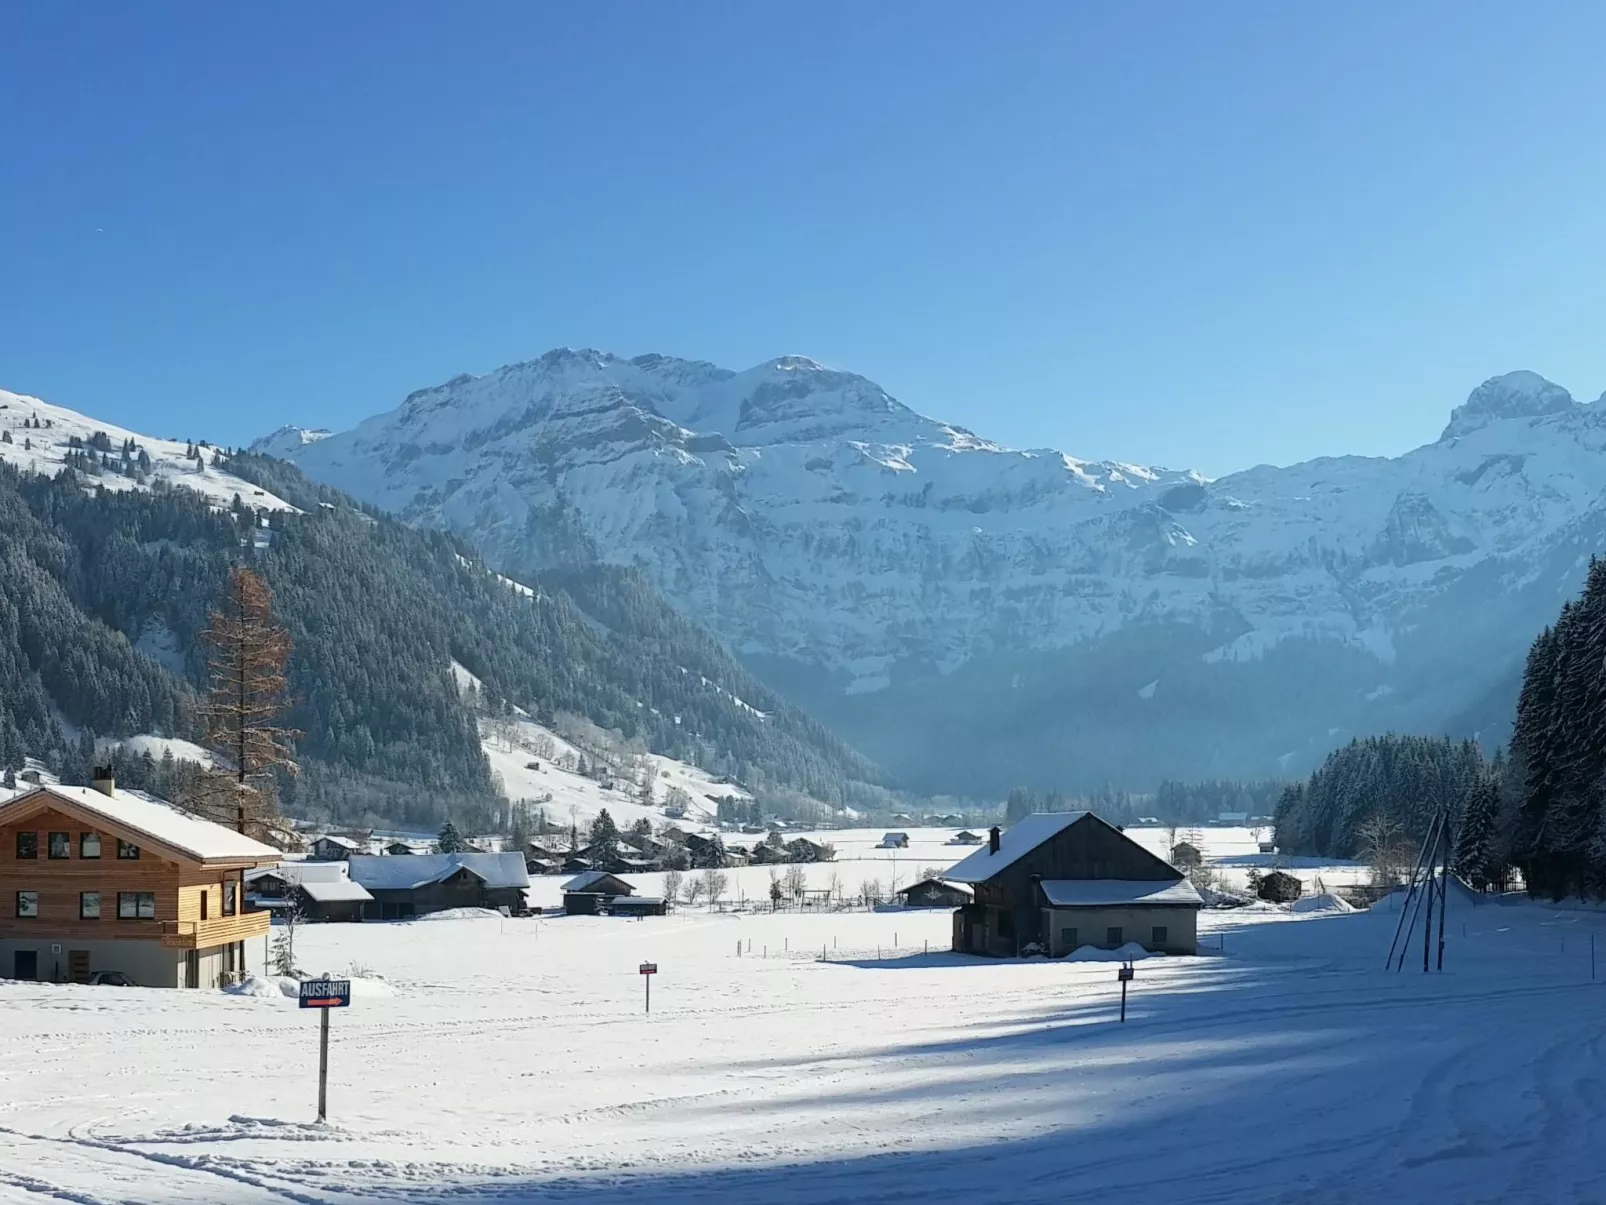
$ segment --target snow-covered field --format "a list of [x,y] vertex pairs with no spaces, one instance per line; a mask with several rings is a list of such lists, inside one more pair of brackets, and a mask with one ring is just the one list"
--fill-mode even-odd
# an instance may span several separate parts
[[[1206,939],[1223,953],[1140,962],[1123,1026],[1112,966],[1097,963],[997,962],[947,955],[947,912],[462,920],[302,928],[299,959],[310,971],[362,969],[386,979],[333,1018],[329,1125],[314,1125],[317,1020],[286,997],[0,983],[0,1202],[161,1203],[527,1202],[1146,1202],[1589,1202],[1606,1193],[1606,1038],[1601,1031],[1606,982],[1590,982],[1590,935],[1606,938],[1606,915],[1452,900],[1445,973],[1380,969],[1397,914],[1205,913]],[[636,965],[657,962],[650,1016]]]

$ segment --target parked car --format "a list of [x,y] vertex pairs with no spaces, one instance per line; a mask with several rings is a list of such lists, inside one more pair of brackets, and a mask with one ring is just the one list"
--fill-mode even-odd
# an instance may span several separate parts
[[118,971],[96,971],[91,973],[87,982],[92,985],[99,985],[124,987],[135,986],[125,973]]

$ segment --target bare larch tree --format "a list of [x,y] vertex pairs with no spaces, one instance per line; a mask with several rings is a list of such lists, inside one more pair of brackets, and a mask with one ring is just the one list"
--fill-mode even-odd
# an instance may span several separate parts
[[300,734],[275,724],[289,706],[285,669],[292,648],[289,632],[272,617],[272,593],[260,575],[241,565],[232,568],[218,609],[212,613],[204,636],[208,649],[209,690],[201,710],[205,723],[203,743],[218,756],[219,765],[204,779],[193,798],[184,802],[189,809],[261,840],[273,840],[284,828],[276,807],[275,767],[295,768],[289,742]]

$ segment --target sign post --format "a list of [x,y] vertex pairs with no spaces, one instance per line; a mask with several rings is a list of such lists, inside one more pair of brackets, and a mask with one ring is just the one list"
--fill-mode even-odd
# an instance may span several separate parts
[[651,977],[657,973],[656,963],[644,962],[639,966],[639,972],[643,979],[645,991],[645,1013],[650,1014],[650,989]]
[[318,1121],[323,1124],[327,1117],[327,1088],[329,1025],[329,1009],[350,1006],[351,994],[349,980],[320,979],[303,981],[300,985],[299,1004],[301,1008],[315,1008],[321,1011],[318,1100]]
[[1134,978],[1134,968],[1129,964],[1118,969],[1118,980],[1121,986],[1121,1003],[1120,1019],[1123,1024],[1126,1018],[1127,984]]

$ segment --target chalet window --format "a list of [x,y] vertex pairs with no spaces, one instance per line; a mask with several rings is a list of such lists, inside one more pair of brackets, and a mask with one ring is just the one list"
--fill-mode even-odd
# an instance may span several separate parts
[[71,838],[69,832],[49,832],[48,837],[48,859],[70,859]]
[[1078,933],[1076,927],[1063,927],[1061,933],[1061,944],[1068,951],[1073,951],[1077,948],[1077,939]]
[[80,859],[99,859],[101,855],[101,840],[97,833],[81,833],[80,838]]
[[1012,939],[1014,935],[1014,918],[1012,912],[1006,909],[998,912],[998,934],[1001,939]]
[[223,916],[236,916],[237,908],[237,900],[236,896],[237,884],[233,882],[226,882],[223,887]]
[[124,860],[137,860],[141,854],[138,846],[118,838],[117,847],[117,858]]
[[16,837],[16,857],[20,860],[32,860],[38,858],[38,834],[34,832],[17,832]]
[[152,919],[155,915],[155,893],[137,892],[118,892],[118,919]]
[[16,892],[15,903],[15,913],[17,918],[38,918],[38,892],[33,890],[26,890]]
[[1117,947],[1123,944],[1123,931],[1121,927],[1109,927],[1107,930],[1107,944],[1112,947]]
[[1167,943],[1168,931],[1166,926],[1154,926],[1152,930],[1152,935],[1151,944],[1157,946],[1165,946]]
[[199,916],[202,921],[209,919],[209,897],[210,893],[208,889],[202,888],[199,894]]
[[80,896],[80,919],[99,919],[101,914],[100,896],[99,892],[82,892]]

